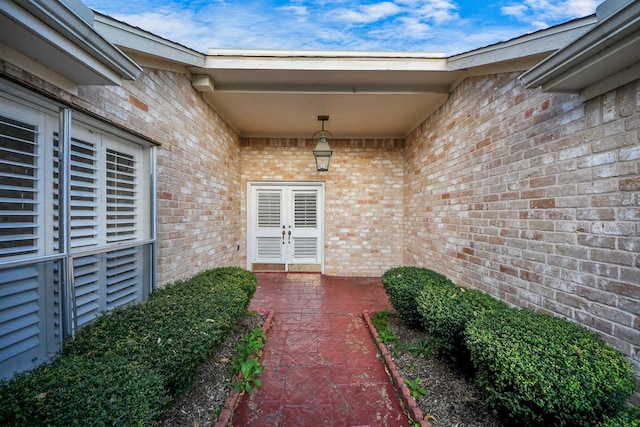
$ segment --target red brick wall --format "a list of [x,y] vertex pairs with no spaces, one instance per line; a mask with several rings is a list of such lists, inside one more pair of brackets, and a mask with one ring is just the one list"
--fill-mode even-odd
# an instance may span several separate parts
[[[325,181],[325,274],[353,276],[380,276],[386,269],[402,264],[402,232],[403,210],[402,201],[403,173],[402,140],[339,140],[329,141],[333,154],[328,172],[317,172],[312,152],[316,141],[301,139],[243,139],[241,154],[242,180],[242,229],[246,230],[247,181]],[[246,247],[243,251],[246,266]]]
[[447,104],[407,137],[405,148],[405,215],[404,264],[425,266],[445,274],[460,284],[482,289],[514,305],[549,312],[575,320],[601,333],[606,340],[624,352],[640,368],[640,85],[636,82],[585,103],[577,95],[549,95],[525,89],[517,82],[517,73],[467,79],[455,90]]

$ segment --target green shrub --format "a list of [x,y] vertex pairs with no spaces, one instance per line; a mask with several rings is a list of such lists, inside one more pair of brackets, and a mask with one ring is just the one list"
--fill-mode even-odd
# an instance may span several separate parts
[[[67,342],[59,358],[49,365],[41,367],[28,374],[23,374],[0,386],[2,411],[0,424],[17,425],[72,425],[70,420],[74,420],[75,425],[149,425],[148,421],[160,413],[169,396],[181,393],[189,387],[196,378],[199,366],[206,360],[245,313],[257,286],[256,275],[239,269],[225,268],[202,272],[190,279],[173,284],[155,292],[147,302],[118,309],[103,315],[80,330],[74,339]],[[33,415],[24,411],[31,407],[39,408]],[[58,380],[64,387],[54,387]],[[153,391],[150,397],[147,390]]]
[[43,365],[31,372],[17,375],[9,384],[4,383],[0,388],[0,425],[11,426],[33,426],[37,425],[70,426],[103,425],[134,426],[146,426],[151,425],[168,403],[169,399],[164,388],[162,379],[158,374],[144,366],[110,355],[98,358],[75,356],[64,357],[49,365]]
[[606,417],[604,422],[599,427],[640,427],[640,406],[635,408],[625,408],[621,413],[614,417]]
[[417,303],[417,309],[421,317],[426,332],[431,335],[441,354],[445,355],[463,365],[468,364],[469,355],[464,342],[464,334],[468,322],[475,318],[509,308],[506,304],[479,290],[466,288],[451,284],[437,286],[428,286],[421,290],[416,299]]
[[214,284],[224,281],[226,283],[238,286],[245,292],[250,300],[252,299],[257,289],[257,278],[255,274],[239,267],[222,267],[215,269],[206,271],[200,274],[210,276]]
[[488,405],[523,425],[592,426],[601,421],[605,415],[613,415],[621,409],[634,390],[633,368],[623,355],[606,344],[595,334],[583,327],[566,320],[527,310],[508,310],[475,319],[468,323],[466,334],[466,343],[477,371],[476,381]]
[[416,298],[419,292],[427,285],[438,286],[452,283],[445,276],[429,269],[416,267],[397,267],[387,270],[382,277],[382,284],[390,302],[398,314],[407,325],[413,328],[422,328],[422,324],[420,316],[417,310]]

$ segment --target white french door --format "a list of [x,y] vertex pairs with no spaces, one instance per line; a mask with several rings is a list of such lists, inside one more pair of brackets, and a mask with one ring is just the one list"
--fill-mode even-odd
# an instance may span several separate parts
[[248,269],[255,271],[261,270],[282,271],[323,271],[323,222],[324,188],[322,183],[303,183],[279,184],[249,183],[248,196]]

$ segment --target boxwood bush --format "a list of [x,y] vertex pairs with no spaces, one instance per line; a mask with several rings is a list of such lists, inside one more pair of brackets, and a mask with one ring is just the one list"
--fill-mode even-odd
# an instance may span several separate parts
[[43,365],[28,373],[19,374],[7,385],[0,386],[0,426],[86,426],[90,425],[151,426],[169,401],[161,376],[142,365],[109,355],[101,357],[86,357],[77,355],[62,357],[49,365]]
[[630,408],[632,407],[626,407],[621,413],[614,417],[607,417],[600,427],[640,427],[640,407]]
[[413,267],[398,267],[386,270],[382,277],[382,284],[391,304],[397,313],[407,325],[413,328],[422,329],[422,323],[421,318],[417,310],[416,298],[419,292],[427,285],[432,286],[448,285],[453,284],[444,275],[425,268]]
[[622,409],[634,390],[633,369],[624,355],[603,342],[600,337],[581,326],[563,319],[527,310],[507,310],[474,319],[468,324],[466,332],[466,343],[477,371],[476,381],[488,405],[522,425],[595,426],[608,415],[614,415]]
[[426,332],[431,335],[441,354],[447,356],[462,365],[468,365],[469,359],[469,354],[464,343],[465,337],[465,330],[468,322],[475,318],[508,309],[506,304],[479,290],[461,287],[451,283],[438,286],[427,286],[420,291],[416,299],[418,311]]
[[16,377],[0,385],[0,425],[22,426],[33,425],[121,425],[126,426],[147,425],[163,411],[171,396],[181,393],[194,382],[199,367],[217,347],[246,311],[257,286],[256,275],[245,270],[234,268],[223,268],[203,272],[187,280],[176,283],[153,293],[147,302],[118,309],[103,315],[79,331],[74,339],[66,343],[63,351],[52,363]]

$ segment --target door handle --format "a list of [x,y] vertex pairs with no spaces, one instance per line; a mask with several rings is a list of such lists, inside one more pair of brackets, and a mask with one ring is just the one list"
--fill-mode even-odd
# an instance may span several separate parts
[[283,224],[282,239],[282,243],[284,246],[285,242],[285,234],[286,234],[285,230],[285,226]]
[[288,233],[288,243],[291,244],[291,230],[289,230]]

